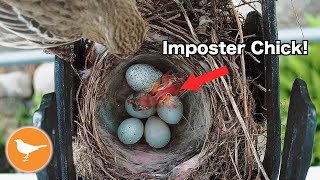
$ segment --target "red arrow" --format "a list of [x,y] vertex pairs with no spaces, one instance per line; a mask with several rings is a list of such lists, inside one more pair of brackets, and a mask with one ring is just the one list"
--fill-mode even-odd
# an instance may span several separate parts
[[182,89],[196,91],[201,91],[199,87],[201,85],[211,81],[215,79],[228,74],[229,73],[228,70],[226,66],[224,66],[222,67],[217,69],[200,76],[196,78],[195,79],[194,73],[191,74],[187,80],[183,85],[181,88]]

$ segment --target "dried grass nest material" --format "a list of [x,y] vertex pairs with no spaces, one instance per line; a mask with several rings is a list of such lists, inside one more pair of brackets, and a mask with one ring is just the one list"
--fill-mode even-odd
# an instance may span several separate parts
[[[254,121],[255,103],[249,88],[249,82],[246,77],[244,56],[203,56],[197,55],[187,58],[179,55],[167,56],[162,55],[162,40],[168,40],[172,43],[216,43],[220,41],[233,42],[243,42],[243,36],[240,19],[230,1],[213,0],[190,4],[182,4],[177,0],[172,1],[162,0],[139,0],[138,5],[150,27],[146,40],[142,48],[133,56],[126,59],[120,59],[112,55],[105,49],[96,49],[94,56],[96,61],[91,69],[89,78],[83,80],[77,95],[79,112],[79,117],[76,121],[78,128],[73,146],[74,150],[74,162],[76,167],[77,175],[86,179],[210,179],[250,179],[261,175],[266,176],[260,160],[258,138],[264,131],[264,127]],[[156,67],[163,71],[173,69],[188,76],[192,71],[197,76],[222,66],[227,65],[230,74],[201,87],[202,93],[190,92],[184,93],[181,98],[185,106],[183,119],[178,125],[171,129],[173,134],[170,144],[164,148],[156,150],[148,146],[142,141],[134,145],[124,145],[119,141],[115,132],[110,127],[115,127],[128,116],[124,109],[124,100],[132,91],[125,81],[125,70],[134,63],[146,63]],[[100,111],[106,111],[106,115],[102,116]]]

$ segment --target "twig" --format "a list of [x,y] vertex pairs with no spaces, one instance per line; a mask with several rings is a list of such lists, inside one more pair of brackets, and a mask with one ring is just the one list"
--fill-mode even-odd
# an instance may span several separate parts
[[300,22],[297,14],[295,8],[293,4],[293,1],[291,0],[291,4],[293,11],[294,14],[297,22],[301,31],[303,39],[305,39],[304,36],[303,29],[302,31],[302,26]]
[[257,59],[251,52],[245,51],[244,52],[245,54],[250,56],[255,62],[260,63],[261,63],[260,60]]
[[229,152],[229,156],[235,169],[237,175],[239,179],[239,180],[243,179],[240,174],[237,168],[237,166],[234,161],[232,157],[230,150]]
[[[244,50],[241,51],[243,51],[240,57],[241,64],[242,74],[243,79],[242,80],[244,85],[243,88],[243,93],[244,99],[243,97],[244,110],[245,118],[248,118],[247,100],[246,83],[247,83],[246,76],[245,64],[244,55]],[[229,0],[230,4],[232,5],[232,9],[233,9],[237,24],[239,32],[240,40],[240,44],[243,44],[244,42],[242,26],[242,24],[240,20],[237,12],[235,8],[232,0]]]
[[143,3],[141,4],[143,4],[147,7],[148,7],[149,10],[154,11],[156,10],[152,5],[145,0],[140,1]]
[[[243,89],[242,87],[243,97],[243,104],[245,120],[245,126],[248,127],[249,127],[248,119],[249,115],[248,111],[247,94],[247,85],[245,64],[244,55],[244,51],[242,48],[242,54],[241,52],[240,58],[242,73]],[[239,30],[240,42],[242,44],[244,43],[243,32],[242,28],[242,24],[239,17],[238,13],[236,10],[232,0],[229,0],[231,7],[232,5],[233,12],[235,16],[237,24]],[[250,154],[251,153],[249,147],[246,146],[246,150],[249,155],[249,159],[251,157]],[[249,160],[247,161],[252,161],[250,160]]]
[[189,43],[187,40],[180,36],[162,27],[156,25],[150,24],[148,25],[153,28],[169,34],[170,35],[174,36],[182,40],[186,43]]
[[251,4],[254,2],[249,2],[246,0],[240,0],[244,3],[242,4],[245,4],[249,6],[254,10],[261,16],[262,16],[261,12],[260,12]]
[[166,19],[166,21],[170,21],[174,19],[178,18],[182,15],[181,14],[177,14],[171,17]]
[[[242,118],[241,114],[233,97],[230,92],[228,85],[224,77],[221,77],[222,82],[224,86],[226,89],[227,94],[230,100],[231,104],[234,109],[236,115],[242,128],[245,135],[252,151],[255,159],[263,175],[266,180],[270,180],[261,162],[258,154],[252,141],[252,139],[248,131],[245,123],[243,118]],[[209,56],[207,57],[212,59],[216,69],[218,66],[211,56]]]
[[190,30],[193,37],[197,42],[199,44],[200,42],[196,34],[189,18],[182,4],[179,0],[174,0],[182,11],[185,17],[186,21],[188,24]]
[[252,83],[258,88],[263,91],[266,92],[267,92],[266,88],[261,85],[256,83],[256,82],[253,81]]

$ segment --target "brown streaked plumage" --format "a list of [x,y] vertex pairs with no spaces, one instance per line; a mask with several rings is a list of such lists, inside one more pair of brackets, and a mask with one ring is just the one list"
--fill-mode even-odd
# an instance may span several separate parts
[[144,39],[146,31],[146,24],[136,6],[135,0],[77,0],[73,1],[61,0],[0,0],[0,45],[19,48],[49,48],[69,44],[82,38],[86,38],[105,45],[111,53],[118,55],[127,55],[135,53],[140,47]]

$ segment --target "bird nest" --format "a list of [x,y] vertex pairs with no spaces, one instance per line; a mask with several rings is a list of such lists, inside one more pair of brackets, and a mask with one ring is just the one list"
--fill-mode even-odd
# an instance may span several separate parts
[[[140,0],[138,4],[140,11],[148,22],[150,28],[147,35],[146,40],[140,50],[134,55],[125,59],[118,58],[110,54],[107,49],[97,47],[94,53],[94,63],[90,70],[90,76],[82,81],[77,97],[79,112],[77,134],[73,145],[74,151],[74,159],[77,175],[86,179],[180,179],[207,179],[211,178],[220,179],[250,179],[265,173],[264,169],[261,164],[259,153],[258,135],[264,134],[264,126],[254,121],[255,102],[249,87],[251,81],[247,80],[243,55],[203,55],[194,55],[189,58],[179,55],[162,55],[162,40],[167,40],[172,43],[216,43],[220,41],[231,42],[243,42],[243,36],[241,28],[241,19],[237,13],[231,1],[224,0],[196,1],[198,3],[187,3],[192,1],[183,1],[184,5],[178,1]],[[184,106],[183,120],[175,126],[171,126],[172,138],[169,144],[163,149],[153,149],[142,140],[133,145],[124,145],[118,139],[115,130],[119,123],[130,116],[125,112],[124,104],[125,98],[133,92],[126,83],[125,76],[126,69],[131,65],[136,63],[144,63],[152,65],[162,71],[173,70],[187,76],[193,73],[197,76],[226,65],[229,71],[228,75],[201,86],[201,92],[185,92],[181,96]]]

